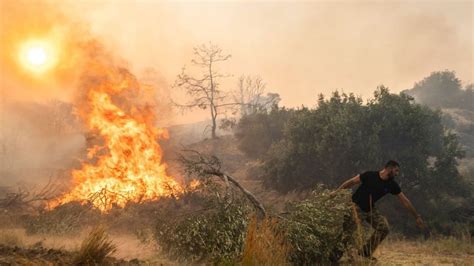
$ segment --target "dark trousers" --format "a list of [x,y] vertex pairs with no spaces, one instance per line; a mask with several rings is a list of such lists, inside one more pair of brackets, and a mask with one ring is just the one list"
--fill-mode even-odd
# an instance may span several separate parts
[[351,235],[356,231],[358,231],[358,237],[361,238],[360,228],[362,221],[369,223],[374,230],[374,231],[370,237],[363,245],[359,251],[361,255],[368,257],[372,256],[373,253],[381,242],[385,239],[389,232],[389,225],[387,219],[375,208],[368,212],[362,211],[358,206],[354,204],[352,214],[353,215],[345,217],[343,228],[346,236],[350,234]]

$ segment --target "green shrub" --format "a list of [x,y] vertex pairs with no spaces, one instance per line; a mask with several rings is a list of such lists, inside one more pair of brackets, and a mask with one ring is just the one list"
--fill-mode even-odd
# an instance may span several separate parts
[[353,242],[353,232],[349,233],[343,233],[342,225],[345,217],[350,217],[351,213],[351,205],[348,192],[342,192],[332,198],[328,196],[329,191],[319,186],[314,190],[309,198],[302,201],[289,204],[287,208],[287,217],[283,218],[281,224],[282,230],[285,232],[286,238],[292,248],[290,252],[290,261],[296,265],[307,265],[324,264],[332,262],[337,262],[342,256],[344,252]]
[[184,259],[192,261],[232,262],[236,261],[242,252],[249,216],[250,208],[247,201],[236,192],[214,184],[207,184],[177,200],[176,204],[177,208],[170,209],[158,217],[155,235],[158,243],[165,253],[175,259]]
[[251,158],[262,158],[267,152],[273,143],[279,142],[283,136],[283,131],[286,123],[294,111],[290,109],[280,108],[276,106],[269,112],[257,112],[243,116],[239,121],[236,128],[235,136],[238,142],[239,149]]

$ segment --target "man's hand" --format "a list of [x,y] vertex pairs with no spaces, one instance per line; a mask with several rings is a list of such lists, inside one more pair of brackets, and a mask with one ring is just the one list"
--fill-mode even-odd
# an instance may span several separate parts
[[328,196],[330,197],[328,198],[332,198],[336,196],[339,191],[339,189],[337,189],[335,190],[331,192],[330,192]]
[[416,223],[419,229],[424,230],[425,230],[426,227],[423,220],[422,219],[420,215],[417,215],[416,219]]

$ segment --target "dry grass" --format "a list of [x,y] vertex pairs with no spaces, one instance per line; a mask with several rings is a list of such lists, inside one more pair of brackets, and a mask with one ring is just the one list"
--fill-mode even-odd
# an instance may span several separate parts
[[[383,242],[380,248],[375,252],[375,256],[381,264],[402,265],[472,265],[472,261],[474,261],[474,254],[470,253],[473,249],[472,243],[468,243],[464,242],[460,239],[451,237],[438,237],[427,241],[421,240],[397,240],[389,239]],[[472,250],[469,252],[465,252],[468,250]]]
[[470,236],[459,238],[450,236],[448,237],[440,237],[436,239],[432,240],[426,242],[427,246],[437,253],[448,254],[465,254],[474,255],[474,244]]
[[285,243],[283,234],[279,233],[276,227],[278,222],[275,219],[267,218],[259,222],[254,216],[249,224],[247,231],[246,239],[242,259],[242,265],[288,265],[288,254],[290,249],[288,245]]
[[348,251],[346,259],[342,260],[342,264],[359,265],[438,265],[442,264],[457,265],[471,265],[474,260],[474,244],[472,241],[472,237],[467,229],[458,233],[454,236],[448,236],[436,235],[426,240],[422,239],[414,240],[410,240],[401,235],[394,234],[390,234],[388,238],[384,240],[375,252],[374,256],[378,259],[374,261],[365,258],[358,255],[356,250],[361,248],[366,239],[373,231],[369,228],[365,228],[360,221],[356,221],[357,227],[355,238],[355,249]]
[[82,242],[81,247],[77,255],[74,260],[74,264],[79,265],[94,265],[103,263],[105,259],[116,251],[116,247],[109,238],[106,232],[104,227],[100,226],[94,229],[86,239]]
[[24,241],[22,236],[20,235],[15,231],[13,230],[3,229],[1,230],[0,231],[0,244],[2,245],[11,246],[15,246],[20,247],[24,246]]

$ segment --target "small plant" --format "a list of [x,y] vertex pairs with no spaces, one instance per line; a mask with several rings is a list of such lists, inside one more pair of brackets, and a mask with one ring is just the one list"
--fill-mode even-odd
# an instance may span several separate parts
[[107,256],[109,256],[116,251],[116,247],[109,238],[106,232],[104,227],[99,226],[94,229],[90,234],[82,243],[79,251],[74,260],[74,265],[94,265],[104,263]]

